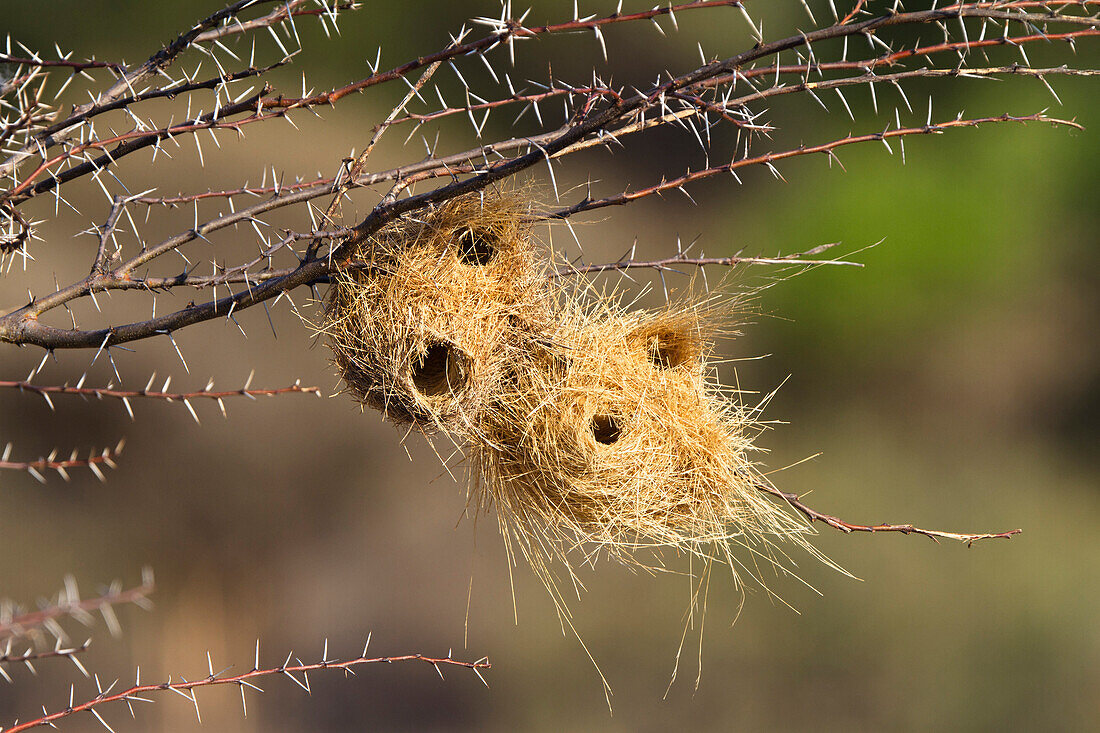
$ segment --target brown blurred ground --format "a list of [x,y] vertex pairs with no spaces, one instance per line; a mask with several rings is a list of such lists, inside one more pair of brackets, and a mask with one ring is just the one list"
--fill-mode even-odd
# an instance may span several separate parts
[[[694,693],[698,630],[688,633],[678,681],[664,700],[691,590],[686,577],[636,575],[606,563],[581,574],[589,590],[572,603],[575,624],[616,693],[609,718],[596,674],[574,638],[562,632],[548,597],[523,565],[509,572],[492,517],[463,521],[465,495],[424,441],[401,436],[347,400],[296,396],[228,403],[228,422],[210,405],[198,405],[201,427],[178,405],[137,404],[133,424],[120,404],[56,399],[56,414],[37,398],[0,393],[0,444],[12,440],[21,456],[128,440],[119,470],[102,486],[83,471],[70,483],[0,475],[0,595],[29,602],[53,591],[68,572],[87,590],[119,576],[135,584],[145,563],[158,572],[155,612],[121,609],[124,636],[113,641],[100,626],[84,663],[103,678],[200,676],[209,649],[217,666],[250,667],[255,639],[272,665],[293,649],[304,661],[319,657],[326,637],[335,656],[357,654],[368,631],[376,652],[490,656],[489,689],[455,669],[443,684],[429,667],[369,667],[354,679],[314,674],[312,698],[286,680],[269,680],[243,720],[235,689],[200,693],[206,730],[598,730],[1086,729],[1096,720],[1100,670],[1097,418],[1097,157],[1100,123],[1095,81],[1062,80],[1060,116],[1076,116],[1088,132],[998,127],[909,143],[905,167],[879,147],[844,153],[846,175],[814,159],[784,167],[785,185],[764,172],[697,188],[698,209],[677,198],[637,205],[577,229],[588,259],[617,258],[637,235],[645,252],[669,252],[676,237],[701,238],[709,254],[790,252],[838,239],[854,248],[888,237],[862,256],[866,269],[820,269],[777,284],[758,299],[763,316],[727,349],[730,357],[774,356],[736,364],[740,383],[767,392],[791,375],[766,413],[781,424],[763,438],[773,468],[822,451],[822,457],[774,477],[784,489],[809,490],[815,506],[856,521],[903,521],[966,532],[1024,527],[1017,539],[964,549],[914,537],[821,535],[818,545],[862,582],[802,561],[799,572],[822,596],[788,578],[767,581],[799,614],[752,588],[735,626],[739,597],[719,572],[711,584],[702,646],[703,682]],[[238,386],[254,368],[256,385],[282,386],[298,378],[332,393],[336,378],[296,316],[283,304],[272,310],[276,339],[259,309],[242,316],[247,340],[231,324],[209,323],[176,334],[191,371],[187,375],[169,343],[148,342],[114,355],[128,387],[140,388],[153,370],[179,387]],[[165,194],[257,180],[264,165],[309,177],[358,148],[386,102],[366,98],[314,120],[250,131],[245,145],[205,146],[206,170],[187,153],[155,170],[135,166],[126,181],[137,189],[171,176]],[[217,3],[149,11],[140,3],[59,4],[51,17],[20,1],[9,18],[12,34],[31,45],[132,60]],[[433,48],[468,15],[498,12],[494,3],[468,3],[428,19],[370,8],[343,23],[344,38],[327,45],[310,31],[301,63],[317,86],[361,76],[379,38],[389,62]],[[67,218],[44,226],[33,269],[0,278],[0,308],[85,268],[90,239],[71,237],[85,222]],[[625,156],[596,156],[559,170],[559,181],[583,182],[590,171],[610,185],[643,184],[681,165],[691,147],[681,140]],[[1053,104],[1043,88],[1015,82],[944,87],[935,97],[941,113],[1031,112]],[[37,680],[21,671],[0,692],[0,722],[62,705],[77,674],[70,666],[42,664]],[[135,724],[121,707],[105,713],[116,730],[195,730],[190,704],[172,695],[140,710]],[[732,50],[719,29],[680,18],[683,36],[654,54],[668,66],[693,63],[696,33],[715,54]],[[851,129],[838,109],[833,116],[806,114],[785,135],[795,141]],[[0,378],[22,378],[42,356],[37,350],[0,349]],[[76,381],[92,354],[59,354],[38,381]],[[595,59],[599,51],[590,38],[567,41],[560,65]],[[150,220],[150,238],[188,224],[187,214]],[[72,202],[98,221],[105,207],[90,188]],[[398,163],[402,155],[396,134],[376,163]],[[66,722],[65,730],[94,730],[90,717]],[[105,384],[110,370],[99,362],[88,383]],[[622,35],[609,42],[624,55],[633,39]]]

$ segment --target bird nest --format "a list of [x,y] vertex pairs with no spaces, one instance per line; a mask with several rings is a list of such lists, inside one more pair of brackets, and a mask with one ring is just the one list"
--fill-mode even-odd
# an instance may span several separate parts
[[364,405],[381,411],[388,418],[426,432],[464,430],[487,398],[499,391],[508,364],[517,359],[523,335],[541,330],[552,309],[542,261],[532,249],[526,208],[519,195],[474,195],[450,201],[421,219],[400,219],[357,247],[348,264],[336,273],[325,304],[325,314],[320,329],[326,336],[347,391]]
[[645,562],[638,550],[669,548],[714,558],[716,549],[734,543],[767,550],[776,539],[804,543],[809,527],[767,499],[758,488],[763,479],[752,460],[754,438],[759,431],[755,410],[718,385],[708,359],[717,313],[697,304],[649,312],[625,312],[605,301],[592,308],[574,308],[559,320],[549,344],[529,349],[495,397],[484,404],[471,450],[481,503],[494,504],[505,536],[539,571],[577,546],[590,557],[601,551],[627,563]]
[[579,547],[588,556],[602,551],[627,563],[641,563],[640,550],[667,548],[731,562],[728,547],[735,543],[769,555],[774,542],[785,539],[806,547],[807,525],[767,499],[758,488],[764,481],[752,459],[758,413],[717,382],[710,344],[732,310],[708,300],[650,312],[624,309],[614,296],[580,294],[551,274],[533,242],[525,200],[519,193],[485,192],[459,197],[417,218],[400,219],[361,244],[333,278],[321,327],[347,389],[361,404],[381,411],[388,418],[428,433],[442,430],[467,444],[475,504],[495,508],[510,552],[518,549],[548,583],[550,562]]

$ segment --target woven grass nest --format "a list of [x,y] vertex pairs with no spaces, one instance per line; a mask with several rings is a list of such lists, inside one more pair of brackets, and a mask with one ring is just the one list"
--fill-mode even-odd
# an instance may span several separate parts
[[471,195],[451,201],[422,219],[405,219],[387,227],[357,249],[351,266],[335,274],[325,305],[322,327],[347,390],[365,406],[378,410],[398,424],[411,424],[421,432],[464,431],[485,399],[497,391],[508,364],[519,358],[522,336],[542,328],[552,310],[542,263],[532,250],[526,208],[518,195]]
[[334,276],[321,326],[347,389],[361,404],[424,433],[443,431],[465,444],[474,504],[495,508],[510,554],[518,550],[544,580],[552,584],[551,564],[579,549],[587,559],[603,552],[622,561],[650,566],[640,551],[670,549],[743,566],[728,552],[733,544],[773,559],[772,545],[784,539],[808,548],[809,526],[767,499],[756,487],[764,481],[751,460],[757,413],[716,382],[710,342],[728,319],[729,309],[709,301],[680,304],[657,311],[630,311],[613,296],[592,296],[554,277],[532,239],[524,196],[486,191],[460,197],[417,218],[395,222],[361,245],[349,266]]
[[541,575],[555,559],[570,565],[567,554],[576,547],[589,559],[602,552],[628,564],[654,565],[642,550],[672,549],[732,563],[725,551],[734,543],[770,559],[775,540],[790,540],[805,546],[808,526],[767,499],[755,486],[764,480],[752,460],[756,410],[742,405],[735,394],[718,386],[708,361],[713,330],[722,326],[715,313],[698,304],[647,312],[625,312],[604,300],[587,309],[577,308],[560,320],[549,346],[525,352],[526,363],[480,413],[479,434],[470,446],[480,501],[494,505],[510,549],[521,552]]

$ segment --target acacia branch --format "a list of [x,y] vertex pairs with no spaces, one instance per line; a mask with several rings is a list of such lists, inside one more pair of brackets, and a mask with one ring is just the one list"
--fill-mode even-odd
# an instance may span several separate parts
[[[264,115],[259,111],[263,95],[271,89],[266,86],[262,91],[243,101],[221,107],[216,111],[201,115],[194,120],[151,131],[138,129],[103,139],[98,139],[75,145],[54,157],[42,160],[23,182],[4,194],[3,198],[17,204],[61,186],[72,180],[104,170],[123,157],[176,136],[189,134],[204,130],[230,128],[239,130],[240,126],[274,116],[282,116],[281,112]],[[53,173],[50,168],[75,160],[83,161]],[[256,111],[251,117],[239,120],[230,120],[234,115]],[[100,156],[91,159],[89,152],[101,152]],[[48,177],[43,180],[37,180],[44,175]]]
[[[114,461],[124,448],[124,439],[113,448],[105,448],[98,453],[91,451],[88,458],[80,459],[75,448],[67,459],[58,458],[58,450],[54,449],[48,456],[32,461],[22,462],[9,460],[12,447],[10,441],[6,446],[0,461],[0,469],[23,471],[28,473],[41,483],[46,483],[45,471],[55,471],[67,482],[70,478],[67,469],[88,467],[100,481],[105,482],[106,478],[99,465],[104,465],[113,469],[117,467]],[[3,625],[0,623],[0,638],[3,633]]]
[[41,659],[63,657],[67,657],[84,652],[89,648],[91,642],[87,641],[78,646],[70,648],[62,648],[59,639],[57,647],[51,650],[38,652],[30,651],[20,654],[11,652],[12,639],[9,639],[4,653],[0,654],[0,664],[24,664]]
[[[736,5],[736,0],[704,0],[627,15],[617,14],[602,19],[587,19],[527,28],[512,20],[502,19],[493,34],[465,44],[455,43],[437,53],[415,59],[388,71],[377,73],[339,88],[306,97],[263,97],[253,117],[232,124],[218,123],[206,119],[203,125],[182,125],[148,134],[135,133],[85,144],[43,163],[17,187],[3,196],[18,203],[52,189],[67,180],[94,172],[137,150],[174,135],[191,133],[210,127],[233,127],[283,116],[291,110],[330,105],[349,95],[377,85],[401,79],[416,70],[473,53],[486,51],[503,42],[512,43],[513,37],[522,38],[587,29],[597,30],[603,25],[649,19],[679,11]],[[128,89],[133,95],[133,89],[146,79],[165,67],[188,47],[202,38],[202,31],[236,16],[243,8],[275,0],[241,0],[205,19],[153,56],[139,68],[126,74],[94,102],[76,107],[69,118],[54,126],[52,130],[71,129],[73,125],[103,109],[114,108]],[[137,144],[122,145],[97,159],[93,165],[86,163],[63,173],[63,181],[55,174],[31,187],[30,183],[56,165],[87,149],[99,149],[128,138],[137,138]],[[29,145],[0,166],[0,172],[4,172],[35,151],[36,145]],[[253,27],[265,27],[281,21],[274,12]],[[219,116],[223,118],[245,111],[239,108]],[[266,115],[259,111],[265,108],[274,111]]]
[[[296,16],[325,14],[334,17],[337,11],[357,8],[356,3],[336,2],[330,7],[326,2],[324,10],[295,10],[307,0],[240,0],[209,16],[154,54],[139,67],[129,70],[118,64],[104,64],[118,74],[118,78],[110,88],[87,103],[74,106],[71,114],[38,133],[33,139],[0,163],[0,173],[10,173],[31,155],[53,147],[71,136],[82,123],[103,113],[119,109],[128,109],[139,102],[205,89],[225,88],[226,83],[263,74],[288,62],[289,56],[265,68],[250,68],[231,73],[222,73],[217,77],[206,81],[181,83],[177,80],[162,88],[151,90],[135,91],[156,74],[161,74],[181,54],[196,44],[217,41],[221,37],[272,27]],[[281,6],[264,17],[242,22],[238,14],[245,9],[274,2],[283,2]],[[127,148],[113,151],[120,157],[135,151]],[[31,177],[36,177],[44,171],[41,167]],[[92,171],[84,170],[83,175]]]
[[156,589],[152,569],[143,568],[141,585],[125,590],[117,581],[106,591],[92,598],[81,599],[75,583],[71,578],[66,580],[65,588],[58,596],[57,600],[33,612],[0,615],[0,640],[28,637],[45,626],[58,640],[66,637],[58,622],[60,618],[72,617],[86,625],[90,625],[93,613],[100,612],[113,625],[117,624],[111,609],[117,604],[134,604],[144,608],[149,606],[148,596]]
[[958,119],[916,127],[889,129],[876,133],[861,135],[850,135],[841,139],[813,146],[802,146],[787,151],[771,152],[746,158],[736,159],[726,164],[702,169],[640,189],[600,199],[586,198],[571,206],[548,214],[548,218],[563,219],[576,214],[610,206],[624,205],[639,199],[679,189],[687,184],[723,173],[735,173],[738,169],[755,165],[765,165],[778,175],[773,166],[774,162],[802,156],[823,153],[832,156],[835,149],[849,145],[900,138],[916,135],[939,134],[954,128],[973,127],[984,124],[1003,122],[1040,122],[1083,129],[1079,124],[1073,121],[1048,117],[1041,113],[1022,116],[1001,115],[994,117]]
[[[771,95],[860,84],[953,73],[942,70],[917,70],[879,77],[868,71],[862,76],[773,88],[720,104],[704,100],[694,93],[716,79],[741,77],[757,60],[833,38],[872,34],[886,27],[942,23],[947,19],[984,18],[1029,28],[1067,21],[1086,26],[1083,30],[1094,32],[1100,20],[1078,16],[1023,12],[1033,6],[999,3],[962,3],[936,10],[886,14],[832,26],[758,45],[744,53],[711,63],[630,96],[595,84],[586,94],[566,94],[584,98],[567,124],[546,133],[507,140],[393,169],[341,179],[341,188],[393,183],[390,193],[356,226],[340,232],[288,235],[251,262],[203,277],[187,272],[176,277],[137,276],[136,269],[193,241],[283,207],[312,200],[332,190],[333,178],[276,190],[275,195],[248,208],[222,215],[143,250],[114,269],[98,273],[0,317],[0,340],[55,348],[102,347],[173,331],[211,318],[229,315],[303,285],[322,282],[356,244],[399,216],[486,186],[538,164],[597,145],[606,145],[626,134],[673,122],[690,127],[690,119],[716,113],[750,132],[770,130],[740,108],[750,101]],[[246,290],[145,321],[90,331],[60,329],[40,323],[38,316],[69,301],[109,290],[215,286],[244,283]],[[104,155],[53,175],[18,195],[26,196],[111,164],[117,156],[171,135],[245,124],[313,104],[334,103],[356,84],[321,94],[293,99],[260,96],[238,106],[221,108],[216,119],[207,114],[196,124],[130,133],[86,144],[79,154],[101,145]],[[834,149],[846,145],[912,135],[938,133],[951,127],[976,125],[983,122],[1040,120],[1069,126],[1077,123],[1038,116],[1007,117],[960,120],[848,137],[823,144],[752,156],[686,174],[641,190],[596,200],[590,198],[550,215],[559,218],[671,190],[705,177],[751,165],[764,165],[778,176],[774,161],[819,152],[835,157]],[[461,38],[447,49],[355,83],[370,86],[469,53],[483,53],[496,45],[546,33],[586,30],[597,32],[602,24],[656,17],[661,9],[638,14],[581,19],[531,28],[509,18],[477,20],[494,31],[485,38],[463,43]],[[295,267],[274,269],[269,254],[303,238],[315,243],[326,237],[335,242],[324,255],[312,256],[313,244]],[[448,177],[452,182],[425,193],[400,198],[414,183]],[[976,70],[975,75],[1005,73],[1059,74],[1057,68],[1016,72],[1013,66]],[[727,2],[701,2],[678,5],[668,10],[740,5]],[[677,111],[668,106],[668,99],[686,107]],[[251,271],[263,261],[268,265],[258,272]],[[250,115],[242,119],[228,119],[239,113]],[[109,153],[103,146],[118,143]]]
[[763,481],[755,481],[754,486],[760,491],[780,498],[802,514],[811,522],[820,521],[835,529],[846,533],[859,532],[894,532],[904,534],[916,534],[928,537],[934,541],[941,538],[964,542],[969,546],[978,541],[988,539],[1008,539],[1022,532],[1021,528],[997,533],[968,534],[922,529],[909,524],[888,524],[866,525],[850,523],[833,516],[819,512],[806,505],[797,494],[784,492]]
[[[206,80],[176,85],[165,88],[144,91],[106,103],[100,104],[79,113],[74,114],[61,121],[47,127],[35,136],[35,141],[42,146],[41,149],[50,149],[64,140],[56,134],[64,131],[71,134],[74,127],[100,115],[121,109],[127,109],[137,104],[157,99],[172,98],[194,91],[213,90],[233,82],[260,76],[285,65],[287,61],[281,61],[262,67],[251,67],[235,72],[229,72]],[[126,138],[117,137],[111,140],[97,141],[75,152],[66,150],[68,158],[74,157],[85,149],[99,149]],[[63,156],[48,164],[53,165],[64,160]]]
[[57,67],[71,69],[74,73],[95,68],[106,68],[120,72],[124,70],[124,66],[116,63],[92,60],[82,61],[71,61],[67,59],[50,60],[38,58],[16,57],[6,53],[0,53],[0,63],[8,63],[31,67],[48,68]]
[[[614,23],[651,19],[657,16],[686,10],[741,6],[735,0],[708,0],[631,14],[618,14],[596,19],[587,18],[528,28],[511,19],[478,19],[494,28],[494,34],[466,43],[454,44],[443,50],[330,91],[304,97],[263,97],[251,118],[234,122],[210,121],[194,126],[183,125],[157,135],[138,135],[144,144],[121,146],[97,159],[94,165],[82,164],[61,174],[67,178],[88,174],[112,163],[119,158],[170,135],[192,133],[210,127],[232,127],[282,116],[291,110],[333,104],[350,94],[404,77],[415,70],[475,53],[484,53],[498,44],[541,35],[586,30],[598,32],[602,26]],[[722,72],[732,72],[756,59],[822,40],[860,34],[871,34],[879,28],[899,25],[931,23],[949,19],[973,17],[1031,24],[1061,22],[1088,26],[1087,32],[1096,32],[1100,19],[1062,14],[1045,14],[1006,11],[997,3],[975,3],[937,10],[887,14],[852,24],[842,23],[768,44],[759,44],[753,51],[702,67],[688,77],[671,81],[657,92],[669,93],[722,76]],[[7,196],[17,201],[51,190],[58,182],[56,174],[30,188],[29,184],[52,166],[86,149],[101,148],[125,138],[117,136],[111,140],[88,143],[40,165],[37,170]],[[1016,42],[1010,38],[968,42],[968,46]],[[108,93],[96,106],[112,102],[121,95]],[[165,53],[183,42],[181,37]],[[896,61],[901,55],[891,55],[889,62]],[[259,111],[264,108],[274,111],[266,115]],[[238,109],[222,118],[245,111]],[[1048,34],[1038,34],[1039,38],[1050,39]],[[89,108],[77,108],[84,114]]]
[[[110,103],[120,98],[169,65],[182,53],[193,45],[204,32],[216,27],[224,21],[236,18],[240,12],[248,8],[280,1],[282,0],[237,0],[237,1],[212,14],[195,24],[191,29],[180,35],[171,43],[165,46],[137,68],[126,72],[107,90],[93,102],[75,108],[74,113],[81,114],[97,106]],[[292,0],[296,3],[300,0]]]
[[238,396],[254,397],[261,396],[271,396],[292,393],[320,395],[320,389],[316,387],[304,387],[297,383],[287,387],[277,388],[251,389],[247,388],[225,391],[215,391],[209,388],[200,391],[186,392],[169,392],[150,390],[122,390],[111,388],[74,387],[67,385],[39,385],[24,381],[10,381],[0,380],[0,388],[13,388],[23,392],[30,392],[42,395],[53,394],[78,395],[87,397],[124,399],[143,398],[172,402],[193,399],[219,399]]
[[291,184],[278,184],[270,186],[250,187],[246,185],[235,189],[188,194],[180,193],[174,196],[157,197],[153,196],[142,196],[132,199],[132,202],[150,206],[160,206],[173,207],[206,199],[228,199],[241,196],[248,196],[257,197],[267,194],[280,194],[284,191],[295,191],[330,186],[336,181],[335,177],[319,178],[308,181],[301,181]]
[[13,638],[8,638],[5,646],[5,650],[0,656],[0,674],[9,684],[13,681],[3,665],[8,664],[21,664],[27,667],[32,673],[37,674],[33,662],[44,659],[58,658],[69,659],[87,678],[89,674],[77,657],[89,648],[91,641],[87,640],[83,644],[69,648],[63,648],[61,639],[57,639],[55,646],[52,650],[36,652],[29,650],[22,654],[12,653]]
[[[1002,46],[1012,46],[1016,47],[1035,42],[1072,41],[1080,39],[1100,36],[1100,28],[1086,28],[1058,33],[1039,33],[1016,36],[1000,36],[991,38],[939,43],[916,47],[883,54],[877,57],[851,61],[845,60],[798,64],[780,64],[739,70],[736,75],[732,74],[715,77],[700,85],[711,86],[733,82],[737,76],[744,79],[773,77],[777,74],[783,75],[796,74],[805,76],[812,72],[855,70],[869,71],[882,66],[895,66],[908,59],[919,57],[930,57],[937,54],[952,52],[956,53]],[[956,69],[960,74],[970,70],[963,65]]]
[[[318,281],[340,266],[354,243],[362,241],[398,215],[481,188],[549,158],[583,138],[592,123],[583,123],[570,127],[534,152],[478,168],[450,167],[450,173],[468,172],[477,174],[421,195],[380,203],[367,218],[348,231],[350,236],[329,254],[305,260],[285,274],[267,279],[244,291],[149,320],[103,329],[87,331],[54,328],[38,321],[39,314],[96,290],[136,288],[130,273],[137,265],[203,234],[197,229],[151,248],[107,276],[91,277],[0,318],[0,341],[34,344],[48,348],[97,348],[168,333],[187,326],[238,311],[274,297],[287,290]],[[763,154],[694,172],[635,191],[595,200],[588,198],[546,216],[561,219],[603,207],[626,204],[641,198],[664,193],[701,179],[753,165],[764,165],[775,171],[773,162],[818,153],[833,155],[836,147],[914,135],[937,134],[952,129],[989,123],[1035,121],[1080,128],[1077,123],[1035,114],[955,120],[844,138],[819,145]],[[440,174],[437,169],[402,177],[404,186]],[[207,229],[220,228],[245,217],[240,213],[218,219]],[[311,198],[324,193],[310,190],[288,195]],[[265,204],[274,209],[274,198]]]
[[234,22],[227,22],[219,28],[206,31],[196,36],[192,42],[197,43],[210,42],[233,35],[246,33],[274,26],[297,17],[332,15],[340,11],[352,11],[361,8],[359,2],[335,0],[330,8],[326,1],[325,8],[317,8],[301,9],[307,0],[279,0],[285,3],[264,16],[247,21],[234,20]]
[[196,689],[235,684],[240,690],[243,708],[245,704],[245,688],[260,692],[264,692],[253,682],[260,678],[286,676],[308,693],[310,689],[308,673],[329,670],[343,671],[347,674],[354,674],[356,669],[365,665],[416,662],[431,665],[443,679],[443,667],[470,669],[485,683],[480,671],[492,668],[490,662],[484,657],[475,661],[463,661],[450,657],[431,657],[420,654],[411,654],[377,657],[366,657],[366,647],[362,656],[342,661],[324,658],[320,662],[290,664],[292,652],[282,666],[259,669],[258,644],[256,665],[249,671],[234,675],[216,672],[208,657],[208,676],[190,681],[182,678],[179,682],[139,683],[113,693],[113,686],[100,690],[95,697],[79,704],[71,703],[66,707],[53,713],[44,713],[41,717],[0,729],[0,733],[16,733],[43,726],[54,726],[55,722],[79,713],[90,712],[106,726],[97,708],[111,703],[139,701],[151,702],[150,698],[144,696],[170,691],[183,696],[195,706],[197,715],[199,710]]
[[555,274],[559,277],[643,268],[661,271],[674,271],[678,268],[686,266],[694,267],[717,266],[732,267],[743,264],[786,265],[831,265],[863,267],[863,263],[840,260],[825,260],[805,259],[837,246],[837,242],[816,247],[805,252],[782,256],[770,257],[733,256],[727,257],[690,257],[682,252],[674,256],[652,260],[637,260],[630,258],[625,258],[615,262],[598,264],[578,264],[572,263],[559,267]]

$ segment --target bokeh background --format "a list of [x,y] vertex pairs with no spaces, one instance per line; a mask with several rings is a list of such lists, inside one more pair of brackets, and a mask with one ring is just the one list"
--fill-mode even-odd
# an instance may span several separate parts
[[[835,240],[852,252],[867,267],[735,273],[732,287],[766,287],[743,337],[722,346],[742,387],[776,393],[766,415],[777,424],[760,439],[773,469],[821,454],[773,477],[783,489],[809,491],[815,507],[855,521],[901,521],[956,531],[1026,530],[1016,539],[965,547],[900,536],[846,536],[823,529],[816,544],[860,581],[805,560],[798,569],[809,587],[787,577],[766,580],[789,607],[750,585],[744,606],[728,575],[714,572],[704,625],[687,630],[677,681],[668,690],[692,587],[684,575],[647,576],[605,562],[580,573],[588,589],[572,602],[573,622],[614,691],[610,716],[596,671],[526,566],[508,569],[493,517],[464,518],[465,493],[424,441],[398,432],[339,396],[326,354],[284,302],[271,313],[276,338],[259,308],[240,317],[249,337],[218,321],[177,333],[189,375],[167,341],[114,353],[126,386],[141,388],[153,370],[179,388],[238,387],[254,369],[256,386],[318,385],[327,396],[229,402],[229,420],[200,403],[198,426],[181,405],[136,403],[133,423],[120,404],[58,397],[54,413],[37,397],[0,393],[0,439],[23,457],[128,441],[119,467],[103,486],[83,470],[69,484],[6,472],[0,480],[0,595],[31,605],[72,573],[86,592],[117,577],[137,585],[143,564],[157,571],[154,611],[120,608],[123,636],[67,624],[75,638],[96,637],[83,663],[106,681],[205,675],[207,650],[217,666],[249,667],[257,637],[265,662],[319,658],[326,638],[335,657],[356,654],[369,631],[378,654],[421,653],[492,659],[488,690],[471,674],[449,669],[445,683],[427,666],[372,667],[345,681],[340,674],[313,674],[311,697],[285,679],[269,679],[243,718],[234,688],[200,693],[205,728],[218,731],[517,730],[1088,729],[1100,714],[1100,501],[1098,309],[1100,100],[1095,80],[1056,78],[1061,107],[1035,79],[906,85],[916,112],[910,115],[894,91],[879,87],[883,116],[875,118],[867,92],[847,94],[858,122],[851,122],[834,96],[828,113],[806,98],[780,100],[767,111],[780,145],[882,129],[901,105],[902,119],[922,124],[930,91],[937,116],[1036,112],[1076,118],[1087,131],[1004,125],[906,141],[905,163],[878,144],[841,151],[846,173],[816,157],[784,164],[784,183],[761,170],[696,186],[694,206],[679,194],[601,213],[576,229],[587,259],[616,259],[637,237],[641,254],[667,253],[697,236],[708,255],[790,253]],[[159,185],[165,194],[255,183],[266,166],[292,176],[329,175],[404,91],[396,86],[311,116],[250,130],[242,143],[204,144],[205,169],[191,149],[124,168],[129,186]],[[589,80],[593,66],[623,82],[696,65],[699,50],[724,57],[751,43],[735,10],[679,17],[680,32],[663,37],[648,24],[608,32],[609,64],[590,34],[521,44],[516,78]],[[329,42],[314,22],[298,22],[306,50],[280,79],[295,94],[302,70],[316,89],[363,76],[380,43],[384,66],[437,48],[470,16],[499,14],[497,1],[369,3]],[[221,4],[7,0],[2,30],[31,47],[134,62]],[[557,169],[562,188],[593,178],[604,195],[700,163],[691,137],[671,133],[648,138],[615,155],[596,152]],[[76,235],[89,220],[44,209],[35,264],[0,277],[0,308],[87,268],[94,240]],[[0,724],[64,705],[71,681],[88,697],[95,687],[62,661],[0,686]],[[123,706],[103,711],[115,730],[195,730],[188,701],[164,694],[130,722]],[[1097,67],[1100,53],[1083,43],[1075,57],[1063,45],[1028,49],[1032,62]],[[809,24],[797,1],[760,7],[772,36]],[[76,381],[93,355],[67,352],[44,369],[40,383]],[[421,143],[393,133],[374,157],[379,167],[423,156]],[[37,349],[0,348],[1,378],[22,378],[42,357]],[[95,222],[106,214],[101,192],[91,184],[71,191],[73,203]],[[154,211],[145,230],[151,239],[189,225],[191,214]],[[571,16],[572,2],[538,2],[528,23]],[[473,140],[465,122],[443,128],[442,143],[461,150]],[[492,119],[485,136],[508,135],[511,114]],[[109,307],[144,314],[149,304],[137,296]],[[487,87],[488,73],[472,58],[462,70]],[[112,374],[101,358],[87,382],[104,385]],[[543,203],[554,202],[544,168],[535,174]],[[89,716],[65,722],[66,731],[99,728]],[[576,243],[559,229],[553,244],[576,255]],[[586,2],[582,12],[614,11],[613,2]]]

